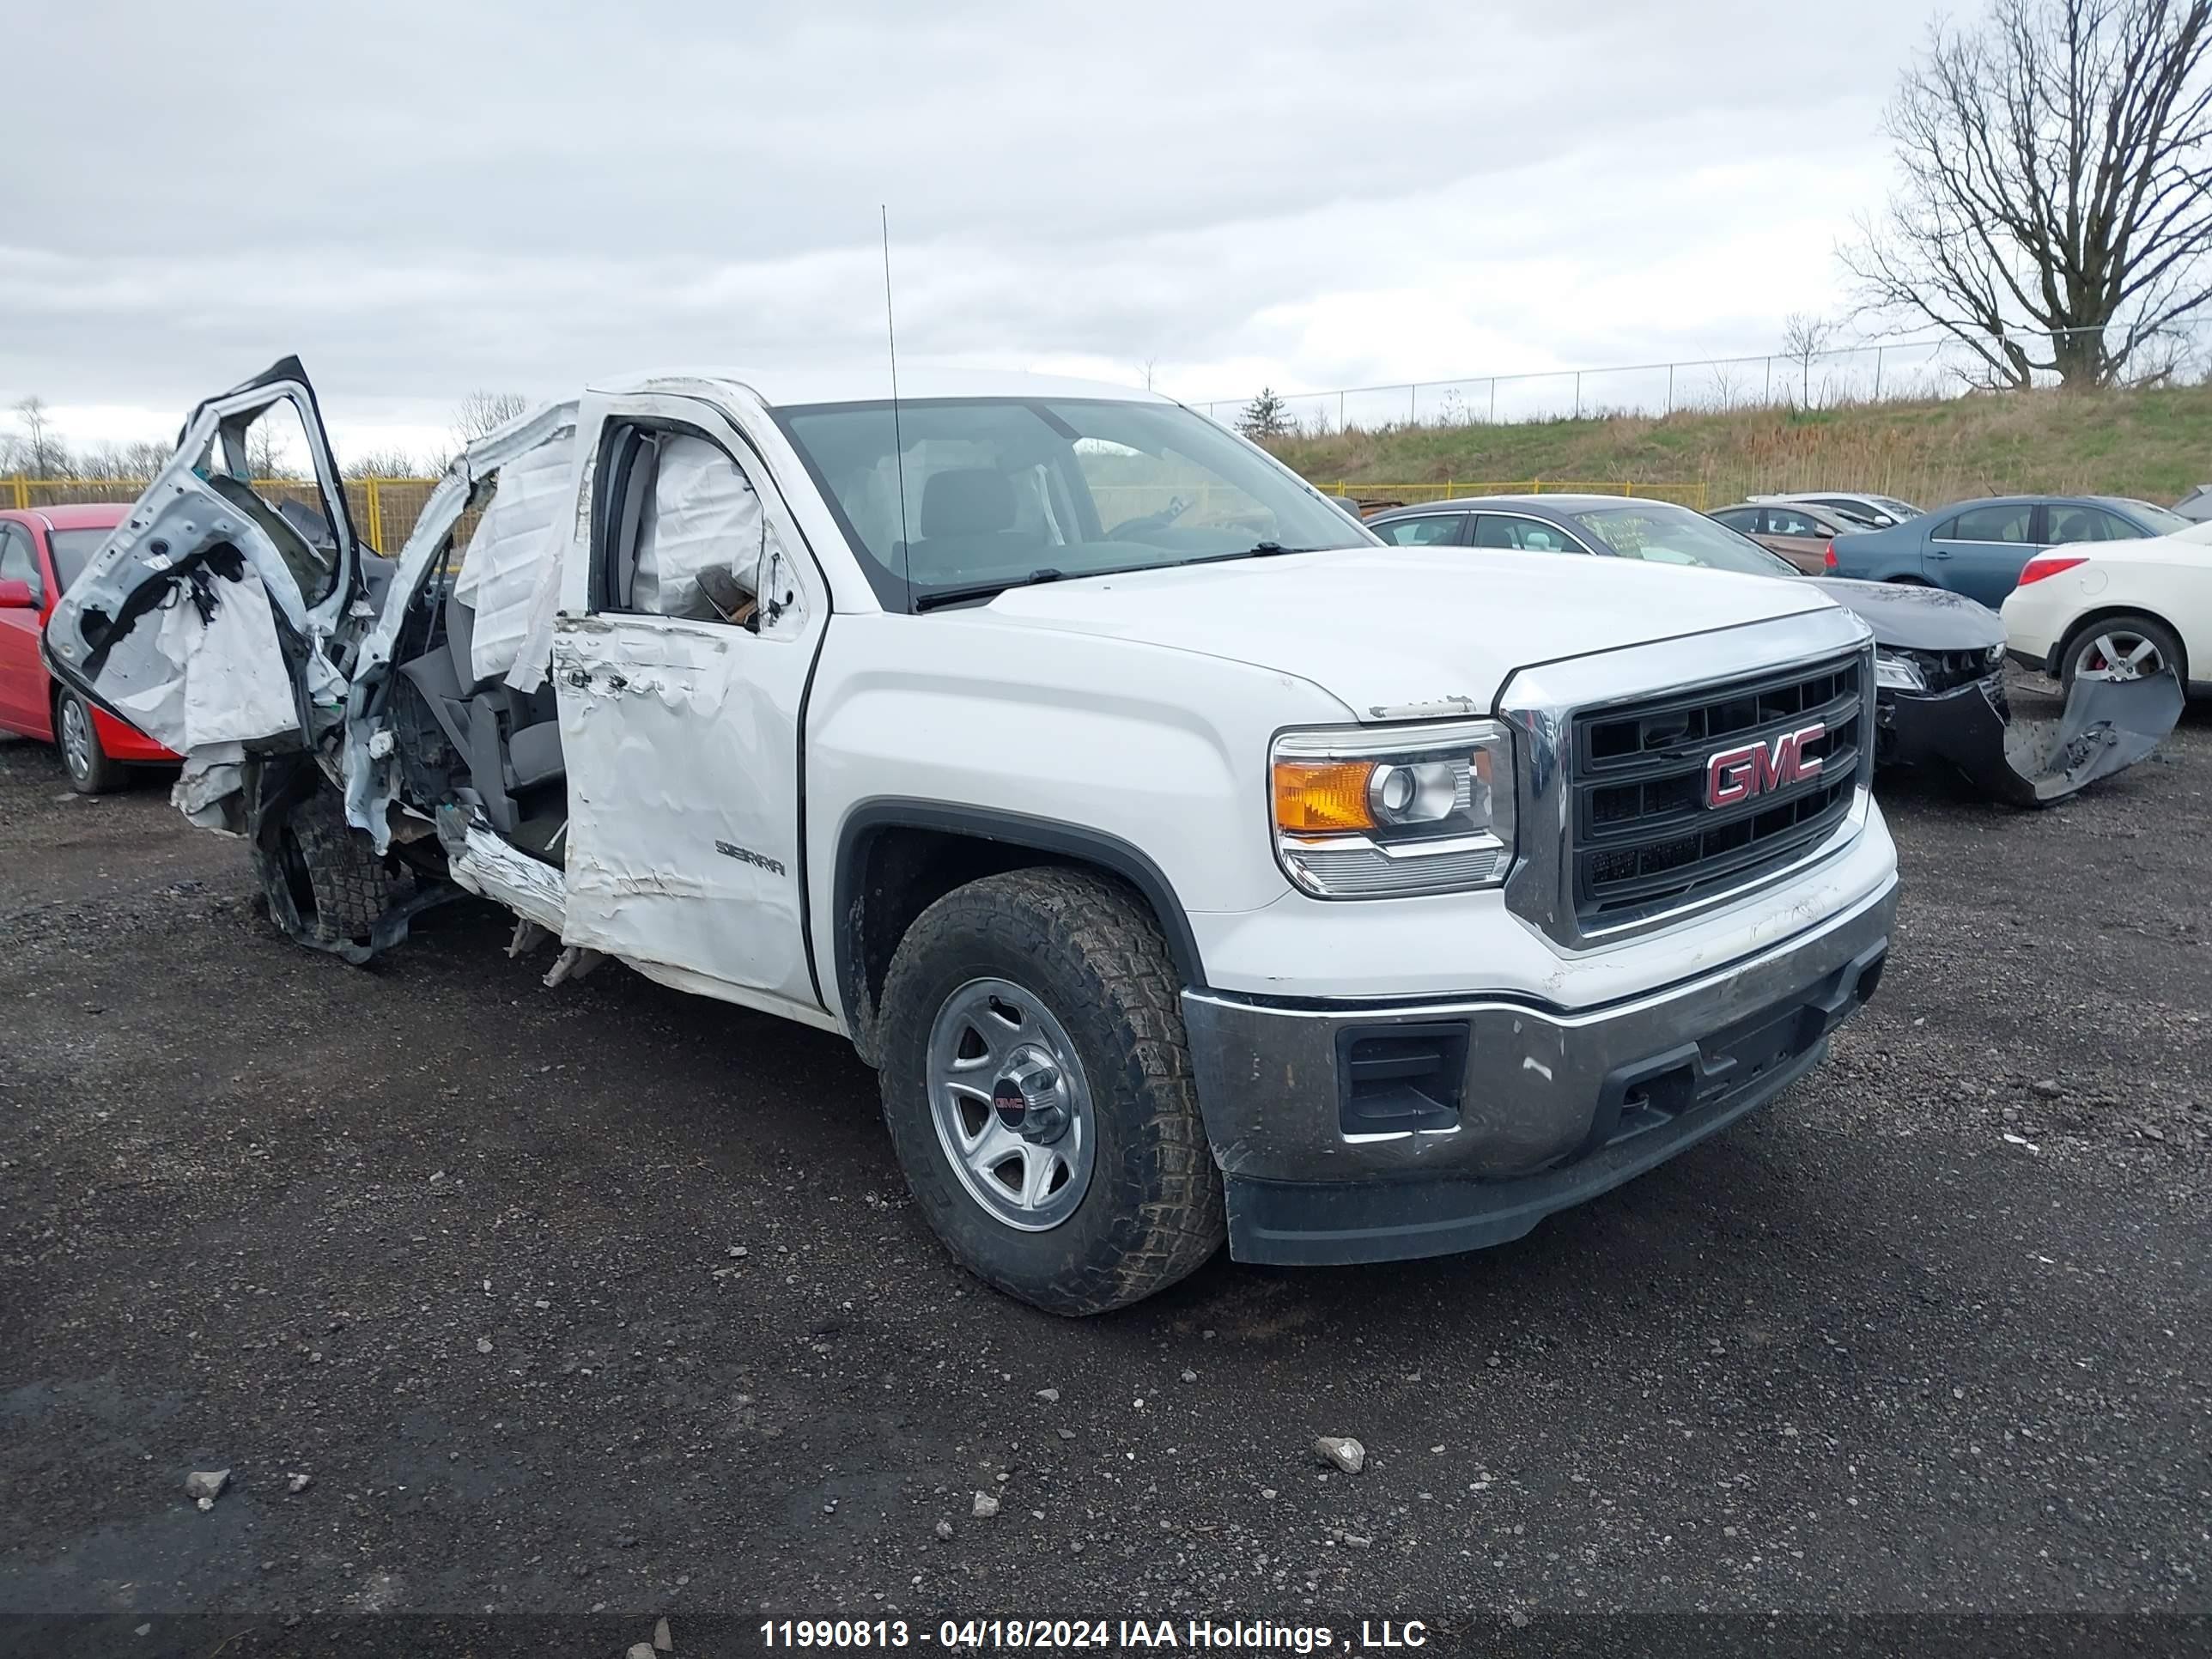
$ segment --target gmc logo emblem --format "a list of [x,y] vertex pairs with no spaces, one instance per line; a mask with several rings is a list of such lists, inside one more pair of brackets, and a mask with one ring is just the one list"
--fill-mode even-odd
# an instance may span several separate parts
[[1757,795],[1820,776],[1824,757],[1805,755],[1805,747],[1826,735],[1825,723],[1816,723],[1777,736],[1770,744],[1753,744],[1716,752],[1706,761],[1705,801],[1709,808],[1724,808]]

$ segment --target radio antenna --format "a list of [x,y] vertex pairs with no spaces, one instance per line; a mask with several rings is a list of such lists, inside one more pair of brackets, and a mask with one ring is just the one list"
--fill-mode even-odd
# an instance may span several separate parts
[[903,471],[903,450],[896,369],[895,320],[893,313],[890,259],[889,246],[887,205],[879,204],[882,224],[882,241],[885,295],[886,324],[889,349],[894,440],[900,515],[900,551],[902,579],[907,583],[911,604],[911,584],[907,509]]

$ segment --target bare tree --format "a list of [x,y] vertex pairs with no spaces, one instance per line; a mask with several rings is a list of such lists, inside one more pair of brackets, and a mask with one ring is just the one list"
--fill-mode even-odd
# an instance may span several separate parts
[[1155,390],[1155,374],[1158,359],[1156,355],[1148,356],[1143,360],[1142,368],[1145,388],[1148,392]]
[[266,416],[254,422],[246,433],[247,464],[251,477],[260,480],[277,480],[298,477],[291,460],[288,434],[281,434],[273,420]]
[[1933,27],[1925,54],[1907,71],[1886,116],[1904,179],[1880,221],[1862,221],[1857,241],[1840,252],[1869,310],[1929,321],[1970,346],[1983,384],[2026,388],[2038,371],[2055,371],[2067,386],[2099,386],[2125,378],[2138,347],[2165,336],[2212,295],[2203,260],[2212,245],[2212,79],[2205,73],[2212,35],[2212,0],[1994,0],[1978,27]]
[[75,476],[85,479],[142,485],[149,481],[170,459],[174,451],[173,446],[153,440],[112,441],[82,452],[76,458]]
[[521,393],[478,389],[469,393],[457,404],[451,424],[457,448],[463,448],[528,411],[532,404]]
[[1812,407],[1809,387],[1810,370],[1814,361],[1829,349],[1838,331],[1836,324],[1812,314],[1793,312],[1785,319],[1782,356],[1799,367],[1801,373],[1801,407]]
[[14,407],[21,434],[15,447],[17,465],[31,476],[41,477],[65,477],[70,468],[67,447],[53,427],[43,399],[33,394],[21,398]]
[[411,478],[433,476],[444,471],[444,463],[429,464],[396,447],[386,449],[357,453],[350,456],[343,469],[348,479],[388,478]]
[[1748,401],[1746,381],[1740,371],[1740,365],[1730,362],[1720,362],[1711,365],[1710,374],[1711,390],[1705,401],[1705,406],[1716,411],[1725,413],[1735,408],[1740,401]]

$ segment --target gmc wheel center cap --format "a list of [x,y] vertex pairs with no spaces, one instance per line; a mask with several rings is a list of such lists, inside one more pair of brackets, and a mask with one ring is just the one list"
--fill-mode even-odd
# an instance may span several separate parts
[[1041,1049],[1025,1048],[1016,1051],[1005,1072],[994,1081],[992,1090],[993,1107],[1003,1127],[1028,1139],[1042,1145],[1056,1139],[1066,1132],[1068,1123],[1066,1093],[1058,1066]]

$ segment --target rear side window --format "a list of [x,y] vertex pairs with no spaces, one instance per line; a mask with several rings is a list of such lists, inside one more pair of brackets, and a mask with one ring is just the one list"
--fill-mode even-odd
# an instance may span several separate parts
[[1761,509],[1745,507],[1722,510],[1711,515],[1718,521],[1733,529],[1747,533],[1754,532],[1757,529]]
[[1370,526],[1389,543],[1401,546],[1422,546],[1457,544],[1464,518],[1459,514],[1437,514],[1412,517]]
[[2032,538],[2033,504],[2001,504],[1965,509],[1943,530],[1943,538],[1993,543],[2027,544]]
[[1766,533],[1780,536],[1809,538],[1823,534],[1816,520],[1802,511],[1791,508],[1769,508],[1766,514]]
[[1478,515],[1475,544],[1483,547],[1551,552],[1578,551],[1576,544],[1565,531],[1541,522],[1497,514]]
[[2045,539],[2053,544],[2141,539],[2142,532],[2114,513],[2087,505],[2059,505],[2050,508],[2051,522]]

